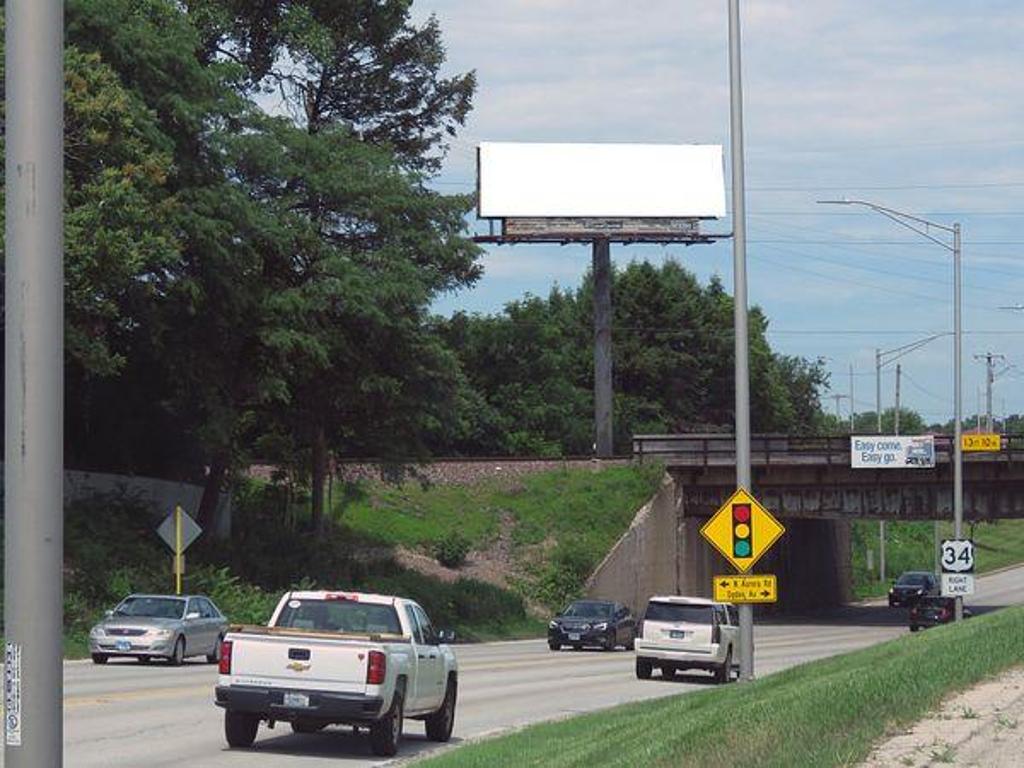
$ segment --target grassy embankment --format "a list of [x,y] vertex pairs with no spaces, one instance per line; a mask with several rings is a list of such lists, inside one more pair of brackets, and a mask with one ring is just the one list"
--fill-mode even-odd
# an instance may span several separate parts
[[947,696],[1024,660],[1024,608],[1010,608],[957,625],[948,625],[849,654],[803,665],[759,679],[750,685],[735,685],[621,707],[599,713],[536,726],[502,737],[457,749],[421,763],[426,768],[482,768],[492,766],[562,768],[581,766],[728,767],[740,765],[752,768],[852,765],[866,757],[873,744],[920,718]]
[[662,475],[661,467],[648,465],[589,469],[564,469],[511,479],[485,481],[474,485],[424,488],[412,481],[399,486],[374,485],[346,504],[340,518],[353,530],[369,538],[429,554],[446,541],[460,538],[473,550],[485,550],[504,537],[503,557],[509,562],[514,590],[529,600],[554,609],[577,593],[588,575],[627,528],[638,509],[655,493]]
[[[932,570],[934,563],[934,535],[932,522],[889,522],[887,526],[886,569],[890,580],[906,570]],[[976,546],[976,571],[981,573],[1024,562],[1024,520],[1000,520],[976,524],[973,535]],[[852,537],[854,590],[856,597],[863,598],[884,595],[891,583],[880,584],[878,580],[878,521],[854,521],[852,528]],[[940,537],[953,538],[952,523],[942,522],[940,526]],[[873,568],[870,572],[867,567],[867,551],[870,547],[873,553]],[[970,536],[971,526],[964,525],[965,535]]]

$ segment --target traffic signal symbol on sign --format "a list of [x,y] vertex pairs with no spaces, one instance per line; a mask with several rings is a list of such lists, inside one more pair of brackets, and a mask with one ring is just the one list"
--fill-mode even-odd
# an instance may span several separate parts
[[741,573],[747,573],[758,560],[784,532],[785,528],[755,499],[745,489],[739,489],[727,500],[701,529],[701,534]]
[[733,556],[739,558],[749,558],[753,550],[752,535],[751,505],[746,503],[732,505],[733,536],[732,541]]

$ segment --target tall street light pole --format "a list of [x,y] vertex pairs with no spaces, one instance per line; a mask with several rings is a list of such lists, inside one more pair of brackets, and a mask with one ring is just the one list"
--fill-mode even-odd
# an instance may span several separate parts
[[6,7],[5,235],[6,253],[5,295],[4,634],[5,649],[4,764],[7,768],[58,768],[62,763],[63,738],[62,677],[63,404],[63,7],[61,0],[8,0]]
[[[732,189],[734,288],[735,399],[736,487],[751,490],[749,374],[748,308],[747,299],[744,154],[739,0],[730,0],[728,6],[730,90],[730,134]],[[754,666],[753,606],[749,604],[740,604],[738,609],[740,637],[740,682],[753,681]]]
[[[856,205],[868,208],[911,230],[951,252],[953,256],[954,278],[954,431],[954,486],[953,491],[954,537],[960,539],[962,535],[963,499],[962,414],[962,324],[961,227],[958,222],[950,226],[932,221],[868,201],[843,199],[818,201],[823,204]],[[955,621],[963,619],[963,600],[958,595],[955,599]],[[952,236],[952,244],[932,234],[932,230],[938,230]]]

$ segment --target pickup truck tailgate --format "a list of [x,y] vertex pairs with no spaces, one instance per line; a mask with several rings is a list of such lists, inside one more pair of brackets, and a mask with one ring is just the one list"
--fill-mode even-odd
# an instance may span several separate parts
[[365,641],[350,639],[307,638],[241,633],[227,636],[233,642],[231,664],[231,676],[234,683],[259,686],[325,690],[350,693],[365,693],[369,651],[380,646]]

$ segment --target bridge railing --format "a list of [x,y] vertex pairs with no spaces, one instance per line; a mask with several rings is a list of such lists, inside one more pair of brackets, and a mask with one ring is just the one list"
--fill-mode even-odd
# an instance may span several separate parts
[[[735,463],[735,437],[728,433],[684,433],[656,435],[646,434],[633,436],[633,456],[642,463],[645,459],[671,459],[671,463],[693,466],[711,466]],[[821,435],[801,436],[782,434],[759,434],[751,436],[751,460],[757,464],[770,465],[774,463],[791,465],[800,463],[850,466],[850,435]],[[997,454],[965,454],[974,457],[988,456],[1010,461],[1024,459],[1024,434],[1002,435],[1002,450]],[[948,463],[953,452],[953,437],[949,435],[933,435],[937,462]]]

